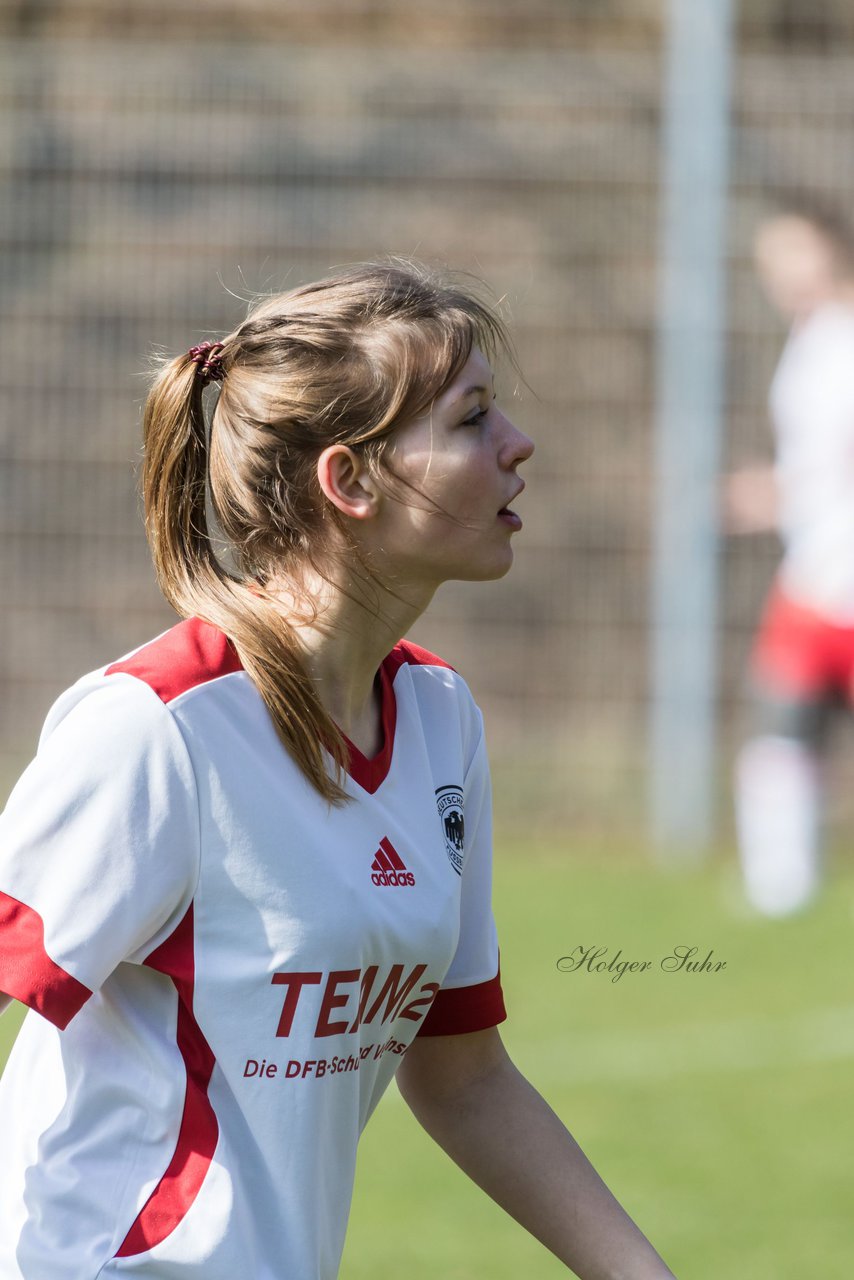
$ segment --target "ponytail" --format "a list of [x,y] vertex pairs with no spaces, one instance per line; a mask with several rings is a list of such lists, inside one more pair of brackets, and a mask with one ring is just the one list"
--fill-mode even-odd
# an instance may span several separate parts
[[[348,799],[341,782],[349,753],[342,733],[323,706],[304,663],[293,628],[241,580],[226,571],[216,557],[208,527],[206,507],[207,449],[203,400],[204,380],[189,352],[163,366],[146,400],[143,418],[144,459],[142,481],[146,530],[158,583],[166,599],[183,618],[196,616],[219,628],[232,642],[243,666],[265,702],[280,740],[316,790],[334,805]],[[323,748],[332,756],[335,773],[330,777]]]

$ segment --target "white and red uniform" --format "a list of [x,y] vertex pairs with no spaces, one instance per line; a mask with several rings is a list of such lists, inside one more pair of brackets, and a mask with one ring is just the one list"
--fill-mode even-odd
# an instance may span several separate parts
[[397,645],[380,669],[384,746],[371,761],[352,746],[346,805],[332,808],[312,788],[280,743],[259,694],[224,634],[194,618],[72,686],[51,708],[35,759],[16,785],[0,823],[0,988],[31,1006],[0,1085],[0,1280],[103,1280],[107,1277],[324,1280],[337,1274],[347,1223],[358,1137],[414,1036],[483,1030],[504,1019],[491,891],[490,787],[480,714],[462,678],[438,658],[407,642]]
[[736,765],[736,813],[741,861],[748,898],[761,913],[779,917],[806,906],[817,891],[820,879],[821,823],[824,804],[822,757],[814,735],[821,725],[814,713],[842,696],[854,703],[854,310],[837,302],[826,303],[793,328],[771,385],[770,407],[776,440],[776,474],[779,498],[779,529],[784,545],[783,561],[767,601],[752,654],[752,671],[768,726],[743,746]]
[[819,698],[834,688],[854,700],[854,309],[835,302],[823,305],[792,330],[772,382],[769,403],[776,441],[776,474],[779,496],[779,524],[785,556],[766,607],[753,657],[754,669],[761,683],[782,694],[805,699]]

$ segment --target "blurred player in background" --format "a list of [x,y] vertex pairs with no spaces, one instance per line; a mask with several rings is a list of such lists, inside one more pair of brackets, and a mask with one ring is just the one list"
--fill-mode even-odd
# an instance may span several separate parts
[[760,224],[755,240],[755,264],[765,296],[792,326],[770,388],[769,405],[775,440],[775,463],[743,468],[729,476],[724,496],[728,531],[746,533],[778,529],[785,552],[767,600],[750,662],[754,708],[753,737],[742,747],[736,767],[736,817],[745,889],[750,903],[764,915],[783,916],[806,906],[819,886],[823,795],[823,765],[829,725],[838,709],[854,700],[854,234],[838,214],[804,205],[794,206]]

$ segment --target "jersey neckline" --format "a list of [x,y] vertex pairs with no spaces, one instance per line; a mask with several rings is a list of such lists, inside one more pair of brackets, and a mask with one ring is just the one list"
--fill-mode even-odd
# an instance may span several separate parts
[[392,677],[401,663],[393,651],[381,663],[375,682],[379,684],[381,741],[378,752],[372,757],[367,757],[336,724],[344,740],[349,757],[345,765],[347,774],[361,787],[370,794],[374,794],[388,775],[392,759],[397,716],[397,706]]

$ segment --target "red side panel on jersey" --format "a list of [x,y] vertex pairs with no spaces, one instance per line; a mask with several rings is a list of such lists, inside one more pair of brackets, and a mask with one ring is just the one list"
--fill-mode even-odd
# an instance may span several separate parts
[[193,1015],[194,963],[193,904],[171,936],[146,959],[145,964],[171,977],[178,993],[177,1043],[185,1065],[187,1080],[184,1108],[174,1155],[166,1171],[131,1227],[116,1256],[129,1258],[150,1249],[164,1240],[179,1224],[195,1200],[209,1168],[218,1138],[218,1122],[208,1095],[208,1088],[215,1061],[214,1056]]
[[236,651],[230,640],[216,627],[197,618],[192,618],[179,624],[129,657],[110,666],[106,671],[106,675],[122,672],[134,676],[148,684],[165,703],[203,683],[243,669]]
[[500,981],[500,969],[494,978],[482,983],[459,988],[440,989],[431,1005],[417,1035],[453,1035],[483,1030],[496,1025],[507,1018]]
[[60,1029],[64,1029],[93,992],[55,963],[45,951],[43,919],[39,913],[20,901],[0,891],[0,991],[27,1005],[47,1018]]

